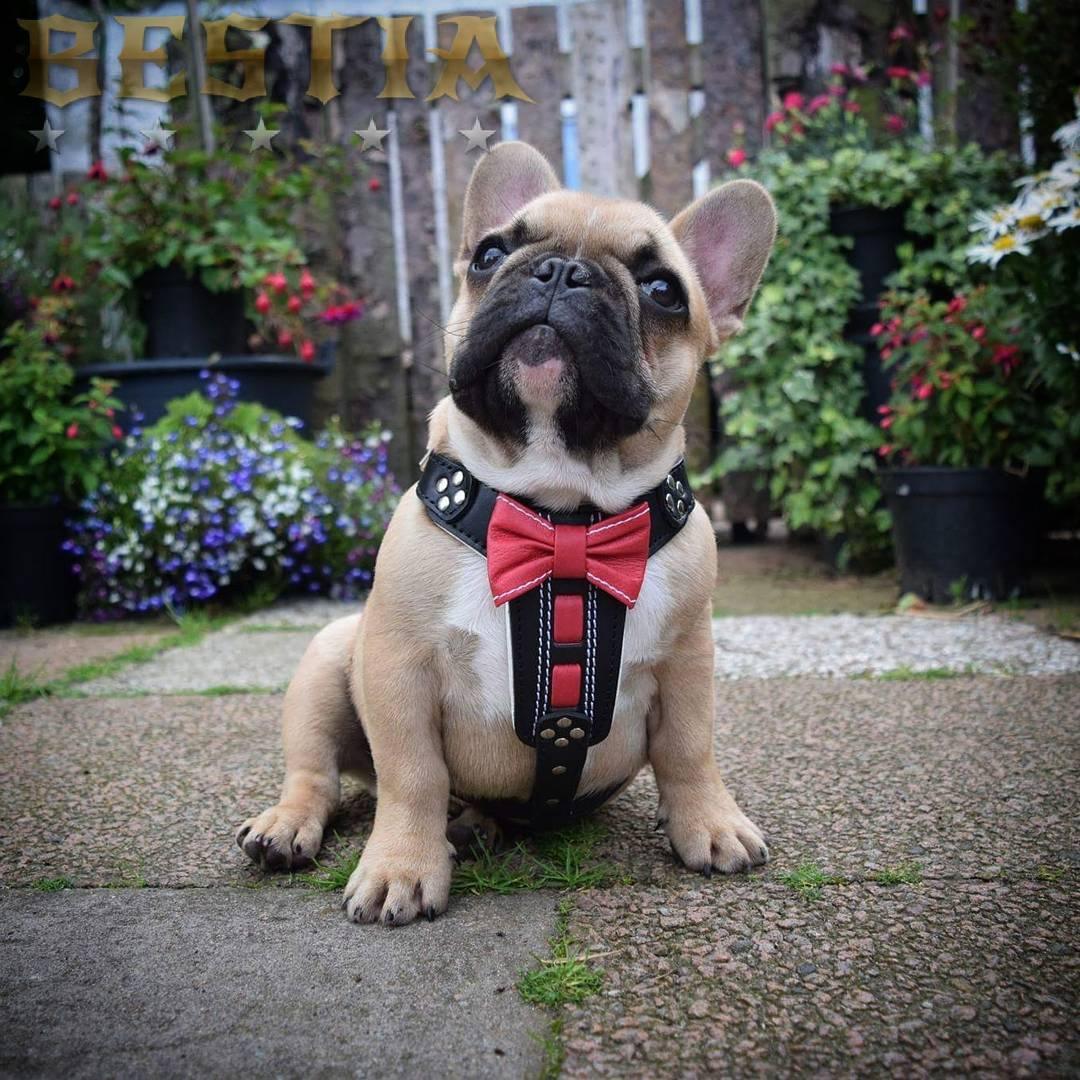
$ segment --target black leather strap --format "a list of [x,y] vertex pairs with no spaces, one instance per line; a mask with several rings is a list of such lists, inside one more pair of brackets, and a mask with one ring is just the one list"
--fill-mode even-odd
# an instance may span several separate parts
[[[575,798],[590,747],[608,736],[616,703],[627,609],[617,600],[583,580],[550,580],[509,602],[514,722],[518,737],[537,751],[533,792],[527,804],[508,800],[482,804],[513,809],[503,815],[541,827],[568,822],[601,804],[620,786],[579,799]],[[434,524],[486,557],[487,530],[498,492],[477,480],[459,462],[431,451],[416,490]],[[661,483],[632,503],[646,501],[650,510],[650,557],[682,530],[695,504],[684,462],[680,461]],[[584,639],[571,645],[554,641],[553,612],[559,595],[580,594],[584,612]],[[582,696],[578,709],[550,708],[551,671],[555,664],[579,664],[582,674]],[[555,524],[590,524],[604,516],[596,508],[586,505],[571,513],[553,513],[515,494],[515,498]]]

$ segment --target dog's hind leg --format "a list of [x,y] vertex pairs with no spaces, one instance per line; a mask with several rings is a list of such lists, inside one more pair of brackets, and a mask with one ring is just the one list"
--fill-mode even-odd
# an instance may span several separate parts
[[374,791],[374,773],[367,741],[350,694],[349,677],[361,615],[357,614],[335,621],[317,634],[307,649],[285,695],[282,725],[286,773],[279,803],[239,826],[235,841],[255,863],[269,870],[290,869],[309,864],[320,849],[326,824],[339,803],[341,772],[353,772]]

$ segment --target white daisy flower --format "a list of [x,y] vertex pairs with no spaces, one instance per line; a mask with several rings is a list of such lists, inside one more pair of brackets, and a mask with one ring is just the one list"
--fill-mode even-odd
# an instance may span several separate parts
[[969,231],[982,233],[991,240],[1011,230],[1015,222],[1015,209],[1010,203],[988,210],[977,211]]
[[1012,254],[1029,255],[1031,250],[1029,240],[1014,233],[1007,233],[988,244],[974,246],[968,250],[967,255],[968,261],[988,264],[993,268],[1007,255]]
[[1049,219],[1048,225],[1055,233],[1061,233],[1069,229],[1080,226],[1080,203],[1069,208]]

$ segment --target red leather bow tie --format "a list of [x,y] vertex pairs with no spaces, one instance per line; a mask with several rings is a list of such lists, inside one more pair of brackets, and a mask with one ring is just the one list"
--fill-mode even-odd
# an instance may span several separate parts
[[647,502],[639,503],[621,514],[603,519],[592,525],[556,525],[514,500],[500,493],[496,500],[487,533],[488,575],[494,602],[500,606],[540,585],[550,577],[586,579],[631,609],[637,600],[644,577],[649,551],[651,516]]

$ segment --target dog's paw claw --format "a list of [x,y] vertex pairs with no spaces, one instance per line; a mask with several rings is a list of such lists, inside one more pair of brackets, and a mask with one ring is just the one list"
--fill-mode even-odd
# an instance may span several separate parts
[[448,903],[452,864],[450,847],[446,842],[409,852],[396,845],[392,853],[384,854],[379,844],[370,842],[345,889],[345,908],[347,916],[351,921],[362,923],[380,922],[385,925],[397,927],[410,923],[422,915],[430,921],[446,909]]
[[734,809],[681,815],[673,812],[669,817],[665,830],[677,857],[689,868],[697,870],[707,878],[716,873],[729,874],[742,873],[766,863],[769,857],[768,848],[760,831],[740,810]]
[[297,869],[309,865],[321,845],[323,832],[323,822],[302,810],[280,804],[241,825],[236,834],[236,842],[248,857],[262,869],[271,871]]

